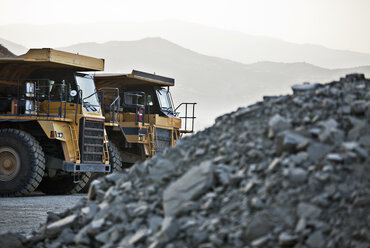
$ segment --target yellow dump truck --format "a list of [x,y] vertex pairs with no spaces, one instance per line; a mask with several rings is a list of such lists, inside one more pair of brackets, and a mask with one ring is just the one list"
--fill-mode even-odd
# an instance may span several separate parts
[[33,191],[37,188],[45,193],[54,194],[74,193],[82,189],[88,181],[92,172],[110,172],[108,142],[104,125],[105,120],[103,116],[94,82],[93,77],[81,72],[88,71],[104,71],[104,60],[50,49],[31,49],[26,54],[13,58],[0,58],[0,196],[15,196],[27,194]]
[[[174,146],[177,140],[185,133],[192,133],[194,130],[194,112],[196,103],[182,103],[175,109],[169,89],[175,83],[174,79],[144,72],[134,70],[130,73],[125,74],[115,73],[95,73],[94,78],[99,92],[100,100],[105,118],[105,124],[108,136],[112,149],[111,154],[115,149],[115,161],[111,160],[112,167],[118,167],[114,164],[123,162],[123,167],[127,167],[139,160],[144,160],[164,151],[168,147]],[[181,107],[186,110],[183,116],[179,117],[178,111]]]

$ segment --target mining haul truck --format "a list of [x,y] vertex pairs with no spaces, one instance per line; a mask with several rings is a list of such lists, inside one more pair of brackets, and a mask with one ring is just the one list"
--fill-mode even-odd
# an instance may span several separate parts
[[[114,168],[127,167],[138,161],[147,159],[152,157],[157,153],[161,153],[168,147],[174,146],[177,140],[185,133],[192,133],[194,130],[194,112],[196,103],[182,103],[175,109],[169,89],[174,85],[174,79],[157,75],[134,70],[130,73],[126,74],[121,74],[95,73],[94,77],[99,93],[100,100],[105,118],[105,124],[110,145],[111,153],[115,155],[111,160],[112,171]],[[185,109],[184,116],[179,117],[178,109]]]
[[91,71],[100,71],[104,69],[104,60],[50,49],[30,49],[26,54],[13,58],[0,58],[0,196],[17,196],[30,193],[36,189],[48,194],[61,194],[78,192],[86,185],[92,172],[110,172],[108,145],[104,124],[104,120],[92,76],[82,72]]

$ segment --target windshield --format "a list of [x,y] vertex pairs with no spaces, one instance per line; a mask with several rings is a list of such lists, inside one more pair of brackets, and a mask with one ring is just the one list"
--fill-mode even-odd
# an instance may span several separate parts
[[97,95],[94,81],[91,75],[76,75],[76,80],[77,84],[82,92],[82,99],[83,105],[88,112],[98,112],[100,108],[100,106]]
[[167,90],[165,89],[158,89],[156,91],[158,98],[159,103],[161,108],[161,110],[163,110],[169,113],[174,114],[173,112],[174,112],[172,104],[172,102],[169,95]]

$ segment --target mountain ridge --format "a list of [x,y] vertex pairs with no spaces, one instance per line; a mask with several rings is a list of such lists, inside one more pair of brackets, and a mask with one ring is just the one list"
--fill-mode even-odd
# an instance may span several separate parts
[[5,47],[1,44],[0,45],[0,58],[4,58],[13,57],[16,56]]
[[70,24],[38,25],[27,25],[17,24],[0,26],[0,37],[6,37],[11,40],[22,43],[25,36],[35,36],[27,46],[32,43],[32,47],[45,47],[46,45],[54,47],[62,47],[81,42],[86,41],[104,42],[112,40],[124,41],[127,40],[136,40],[151,36],[158,36],[194,51],[204,54],[228,59],[247,64],[266,60],[277,62],[291,62],[304,61],[319,66],[327,68],[345,68],[366,65],[370,65],[370,54],[353,51],[327,48],[326,46],[311,44],[300,44],[265,36],[252,35],[237,31],[218,28],[176,20],[166,20],[164,21],[145,22],[139,23],[132,22],[126,23],[105,23],[83,24],[78,25]]

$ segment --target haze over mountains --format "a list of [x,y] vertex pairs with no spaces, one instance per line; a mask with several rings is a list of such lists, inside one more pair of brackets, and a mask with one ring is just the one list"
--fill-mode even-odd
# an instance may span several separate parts
[[172,90],[175,103],[198,101],[197,111],[198,117],[197,124],[198,128],[202,128],[213,123],[214,118],[221,114],[234,110],[238,107],[245,106],[261,99],[265,95],[284,94],[290,92],[290,85],[306,81],[317,82],[326,82],[330,80],[336,80],[347,73],[358,72],[370,74],[370,66],[362,67],[332,70],[319,67],[306,63],[286,63],[262,62],[247,65],[229,60],[203,55],[182,47],[166,40],[159,38],[149,38],[136,41],[117,41],[100,44],[94,43],[83,43],[61,48],[62,50],[99,57],[106,59],[106,71],[129,72],[133,69],[141,70],[176,78],[176,85]]
[[25,47],[16,43],[9,41],[0,37],[0,45],[1,45],[10,50],[13,54],[18,55],[26,53],[28,50],[29,49]]
[[0,58],[4,58],[3,57],[5,58],[12,57],[16,56],[5,47],[1,45],[0,46]]
[[343,68],[370,65],[370,54],[355,52],[331,49],[321,46],[306,44],[297,44],[269,37],[255,36],[239,32],[224,30],[176,20],[166,20],[164,21],[146,22],[108,23],[82,24],[59,24],[39,25],[17,24],[0,26],[0,37],[5,38],[14,42],[30,47],[56,47],[65,46],[82,42],[105,42],[117,40],[135,40],[150,37],[160,37],[197,52],[207,55],[220,57],[243,63],[254,63],[262,61],[285,62],[285,63],[304,62],[327,68]]

